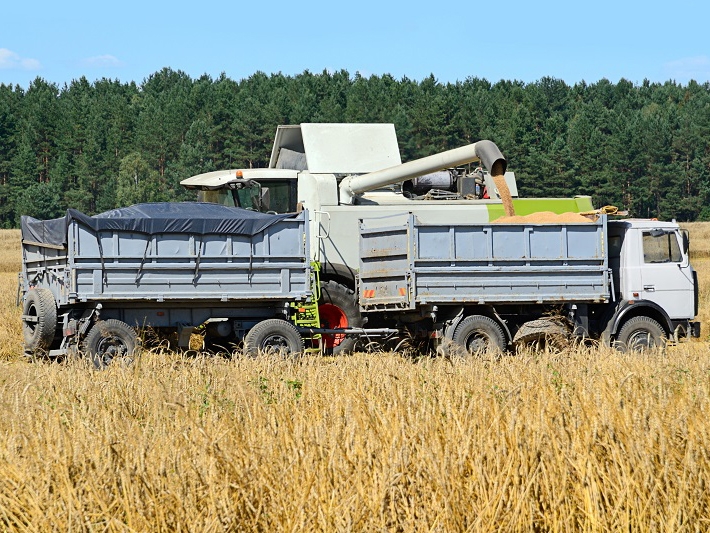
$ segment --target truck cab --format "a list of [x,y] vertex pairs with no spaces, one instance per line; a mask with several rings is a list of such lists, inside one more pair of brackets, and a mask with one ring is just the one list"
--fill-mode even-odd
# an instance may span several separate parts
[[699,323],[690,322],[698,313],[698,291],[697,274],[690,263],[688,231],[680,229],[677,223],[652,220],[629,219],[612,221],[608,223],[609,265],[612,271],[615,298],[619,301],[615,317],[610,324],[612,334],[618,334],[621,325],[636,316],[647,316],[660,324],[666,332],[674,336],[691,334],[698,336]]

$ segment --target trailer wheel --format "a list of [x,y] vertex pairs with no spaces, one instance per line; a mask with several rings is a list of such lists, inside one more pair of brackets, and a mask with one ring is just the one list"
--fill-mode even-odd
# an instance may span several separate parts
[[487,316],[479,315],[472,315],[463,319],[456,327],[452,340],[465,348],[468,353],[475,354],[483,353],[488,351],[497,352],[505,352],[507,345],[505,334],[502,327],[495,321]]
[[268,319],[258,323],[248,331],[244,338],[244,353],[248,356],[255,357],[261,353],[282,355],[294,355],[298,353],[302,353],[304,349],[303,339],[294,325],[282,319]]
[[57,309],[55,300],[50,290],[43,288],[36,288],[28,291],[23,306],[23,334],[26,352],[47,351],[54,339],[57,327]]
[[127,365],[132,364],[138,351],[140,344],[135,329],[124,322],[114,319],[96,322],[89,331],[83,343],[83,350],[96,369],[104,369],[114,361]]
[[661,350],[665,349],[666,341],[666,335],[664,330],[660,324],[655,320],[649,317],[643,316],[636,316],[628,320],[621,328],[614,343],[614,347],[622,352],[638,352],[660,348]]
[[[362,327],[363,321],[357,302],[356,294],[346,287],[334,281],[321,282],[321,297],[319,308],[321,327],[328,329],[333,329],[353,327]],[[334,355],[343,355],[354,351],[356,339],[348,338],[344,335],[334,334],[336,335],[323,335],[323,339],[326,350]]]

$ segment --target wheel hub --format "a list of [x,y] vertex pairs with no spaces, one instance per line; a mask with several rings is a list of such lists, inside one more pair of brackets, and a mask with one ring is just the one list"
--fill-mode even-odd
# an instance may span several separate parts
[[113,359],[123,357],[127,354],[128,348],[122,340],[115,336],[107,336],[100,341],[97,348],[97,355],[108,365]]
[[466,349],[471,353],[478,353],[484,351],[488,348],[490,344],[490,340],[485,334],[479,333],[475,333],[470,335],[466,343]]
[[283,336],[279,334],[273,334],[266,337],[262,343],[260,347],[261,350],[267,352],[280,352],[288,350],[289,345],[287,339]]

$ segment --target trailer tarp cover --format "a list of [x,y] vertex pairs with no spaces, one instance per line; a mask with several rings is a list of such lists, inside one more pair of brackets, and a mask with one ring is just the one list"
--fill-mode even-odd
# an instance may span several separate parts
[[296,216],[295,214],[268,214],[210,203],[192,202],[171,203],[165,202],[140,204],[112,210],[93,216],[88,216],[75,209],[69,209],[64,217],[45,221],[26,216],[21,217],[22,240],[59,246],[67,246],[67,229],[71,221],[75,220],[97,232],[104,231],[125,231],[149,234],[172,233],[254,235],[259,233],[281,220]]

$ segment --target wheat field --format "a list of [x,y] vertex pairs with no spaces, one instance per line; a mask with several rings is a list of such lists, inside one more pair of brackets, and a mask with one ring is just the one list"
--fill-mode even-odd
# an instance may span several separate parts
[[[156,351],[145,353],[135,366],[96,372],[79,363],[29,363],[21,358],[20,310],[15,306],[19,260],[19,232],[3,230],[0,234],[1,295],[0,386],[2,448],[0,455],[0,525],[10,531],[662,531],[705,531],[710,529],[710,362],[707,329],[700,340],[671,347],[665,355],[627,355],[600,348],[522,354],[500,358],[414,358],[392,353],[359,354],[340,358],[307,357],[295,360],[203,357]],[[710,280],[710,260],[703,250],[710,224],[690,226],[701,283],[701,320],[707,324]]]

